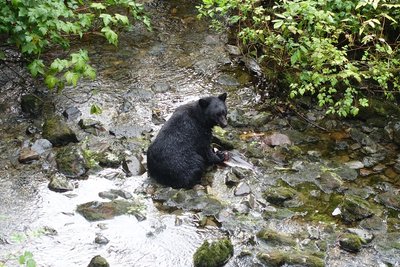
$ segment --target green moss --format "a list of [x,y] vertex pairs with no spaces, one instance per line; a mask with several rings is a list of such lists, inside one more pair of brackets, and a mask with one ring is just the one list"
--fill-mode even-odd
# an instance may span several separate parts
[[272,204],[279,206],[283,206],[284,202],[293,198],[296,194],[296,190],[292,189],[293,188],[278,186],[280,187],[271,187],[266,190],[263,195],[266,200]]
[[216,267],[221,266],[228,261],[233,254],[233,246],[229,238],[225,238],[214,242],[210,243],[206,241],[197,249],[193,257],[195,267]]
[[298,265],[306,267],[321,267],[325,266],[324,261],[320,258],[310,254],[294,252],[294,251],[285,252],[277,251],[273,251],[266,253],[260,253],[257,257],[263,262],[269,266],[273,267],[277,266],[281,266],[285,264],[290,265]]
[[346,233],[339,239],[339,244],[341,248],[347,251],[352,252],[357,252],[361,249],[362,245],[362,239],[358,236],[354,234]]
[[297,245],[295,240],[292,236],[280,233],[267,229],[263,229],[257,233],[257,237],[267,242],[268,243],[275,245],[284,245],[293,246]]
[[42,134],[43,138],[48,139],[53,145],[54,146],[62,146],[67,144],[71,142],[78,142],[77,138],[74,132],[68,127],[66,123],[62,122],[62,118],[56,117],[51,117],[45,120],[43,127],[43,132]]

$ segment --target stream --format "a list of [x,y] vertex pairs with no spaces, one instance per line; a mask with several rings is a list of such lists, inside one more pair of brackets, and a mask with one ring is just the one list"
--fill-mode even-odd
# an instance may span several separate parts
[[[87,266],[94,256],[101,255],[112,266],[138,266],[184,267],[193,266],[193,254],[204,241],[229,237],[234,247],[234,253],[224,266],[400,266],[400,111],[395,104],[381,105],[386,114],[368,113],[361,119],[338,120],[327,116],[320,110],[311,110],[305,101],[298,112],[284,112],[278,103],[260,104],[249,71],[227,49],[227,37],[208,29],[208,22],[196,20],[195,2],[178,0],[168,1],[149,0],[146,5],[153,23],[153,32],[138,24],[129,31],[120,35],[118,49],[103,40],[85,40],[73,48],[86,48],[97,71],[96,81],[81,81],[76,88],[67,87],[58,94],[37,86],[29,77],[22,63],[15,61],[12,69],[1,65],[0,131],[0,266],[20,266],[17,258],[26,251],[30,251],[39,267]],[[161,186],[147,177],[145,153],[148,145],[176,107],[204,96],[217,94],[228,91],[227,99],[229,127],[215,130],[217,149],[229,150],[234,158],[224,166],[214,166],[206,173],[201,185],[189,190],[177,190]],[[76,135],[78,142],[62,146],[46,148],[37,158],[25,163],[20,160],[23,148],[31,148],[41,140],[46,116],[32,116],[21,110],[21,95],[34,91],[55,104],[51,112],[59,116],[68,109],[79,110],[78,115],[63,119]],[[49,180],[61,171],[60,154],[66,148],[82,150],[85,157],[93,150],[122,159],[115,164],[111,159],[90,167],[84,175],[66,179],[72,187],[65,192],[49,190]],[[95,207],[114,199],[126,201],[132,204],[123,214],[105,219],[90,220],[76,208],[87,202]],[[93,104],[99,105],[103,112],[97,115],[89,113]],[[7,52],[10,58],[18,57],[11,50]],[[89,123],[87,127],[80,126],[82,121]]]

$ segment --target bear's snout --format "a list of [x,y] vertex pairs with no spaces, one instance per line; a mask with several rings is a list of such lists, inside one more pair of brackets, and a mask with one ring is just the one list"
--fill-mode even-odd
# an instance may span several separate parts
[[219,121],[218,123],[220,127],[225,128],[227,125],[228,124],[227,121],[226,117],[222,116],[220,118],[219,116]]

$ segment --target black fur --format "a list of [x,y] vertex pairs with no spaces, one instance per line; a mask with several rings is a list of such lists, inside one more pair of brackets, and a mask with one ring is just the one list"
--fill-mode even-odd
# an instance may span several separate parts
[[160,183],[166,185],[176,188],[190,188],[197,183],[199,183],[207,165],[224,162],[224,157],[222,153],[217,154],[211,149],[212,127],[218,125],[224,128],[227,124],[226,116],[227,110],[225,103],[226,93],[215,97],[210,97],[202,98],[197,101],[178,107],[169,120],[164,124],[153,143],[149,147],[147,153],[147,163],[149,175]]

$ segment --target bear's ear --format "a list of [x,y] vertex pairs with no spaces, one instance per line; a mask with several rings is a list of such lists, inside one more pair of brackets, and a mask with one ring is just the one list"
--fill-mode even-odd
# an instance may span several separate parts
[[198,100],[200,107],[205,108],[209,105],[210,101],[204,98],[202,98]]
[[218,96],[218,97],[220,100],[225,102],[227,95],[227,93],[224,93]]

